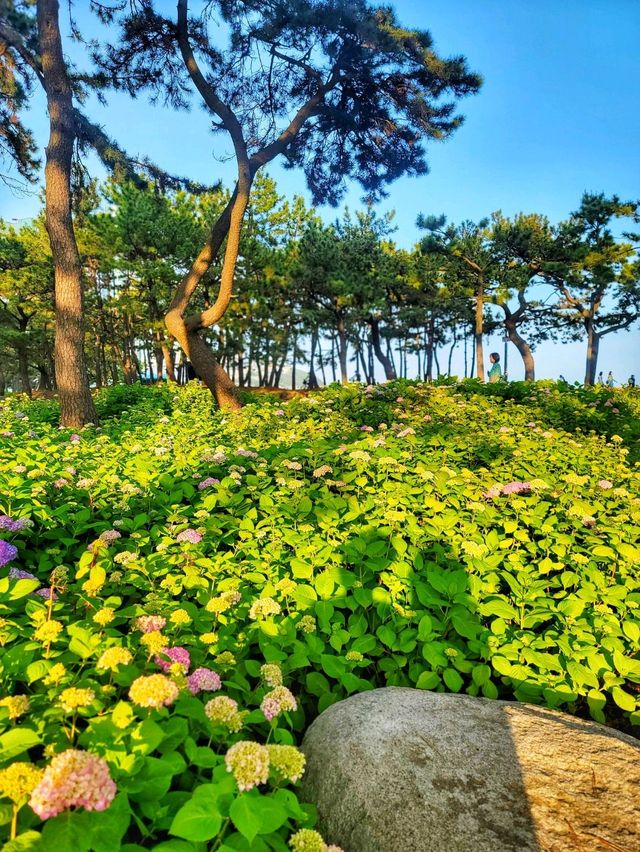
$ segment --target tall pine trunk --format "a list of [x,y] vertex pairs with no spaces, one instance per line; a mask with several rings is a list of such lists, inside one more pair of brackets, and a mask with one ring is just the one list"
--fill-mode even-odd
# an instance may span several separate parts
[[587,332],[587,351],[585,375],[585,380],[584,382],[586,386],[591,386],[595,385],[600,340],[600,336],[597,332],[592,318],[588,318],[584,321]]
[[474,334],[476,362],[476,376],[481,381],[485,381],[483,342],[484,326],[483,320],[484,302],[484,281],[480,279],[477,286],[476,292],[474,322]]
[[45,222],[50,242],[54,268],[54,291],[56,324],[54,349],[56,380],[61,412],[61,425],[76,428],[98,420],[90,391],[84,349],[83,296],[81,265],[72,222],[70,181],[75,128],[71,88],[64,60],[59,25],[59,0],[37,0],[37,11],[39,41],[44,87],[46,92],[50,127],[49,143],[46,149],[45,184]]
[[340,369],[341,383],[346,384],[348,383],[347,344],[347,339],[346,328],[343,315],[339,314],[337,321],[338,345],[338,352]]

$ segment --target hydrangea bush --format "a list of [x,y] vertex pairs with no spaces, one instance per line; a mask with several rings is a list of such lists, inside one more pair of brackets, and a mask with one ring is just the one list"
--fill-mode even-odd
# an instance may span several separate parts
[[52,403],[12,398],[0,403],[0,821],[9,850],[52,849],[65,852],[252,850],[337,851],[316,831],[314,810],[295,793],[306,763],[298,747],[306,727],[326,706],[356,692],[387,684],[521,700],[558,708],[627,730],[640,724],[640,469],[638,465],[638,394],[537,385],[492,393],[474,383],[439,387],[400,382],[378,387],[348,386],[275,403],[263,396],[232,417],[212,411],[210,396],[194,383],[182,389],[146,388],[102,392],[103,426],[72,434],[55,426]]

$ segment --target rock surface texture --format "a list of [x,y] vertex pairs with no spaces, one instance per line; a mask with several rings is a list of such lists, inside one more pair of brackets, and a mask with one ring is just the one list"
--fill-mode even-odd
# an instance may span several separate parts
[[535,706],[402,688],[385,688],[359,694],[328,708],[310,727],[302,744],[308,760],[303,786],[304,799],[318,805],[322,835],[348,852],[567,852],[609,850],[640,852],[640,741],[603,726]]

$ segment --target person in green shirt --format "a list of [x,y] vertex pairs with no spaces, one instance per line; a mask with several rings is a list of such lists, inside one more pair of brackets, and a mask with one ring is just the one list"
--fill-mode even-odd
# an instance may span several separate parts
[[492,366],[488,373],[489,382],[494,383],[500,381],[502,377],[502,371],[501,367],[499,363],[500,359],[500,354],[494,352],[490,354],[490,359]]

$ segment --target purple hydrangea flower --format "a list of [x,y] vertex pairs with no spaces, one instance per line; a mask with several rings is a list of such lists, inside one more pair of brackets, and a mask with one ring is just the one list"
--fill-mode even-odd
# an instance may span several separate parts
[[50,588],[42,587],[33,593],[37,595],[48,601],[55,601],[59,598],[55,591]]
[[16,532],[22,530],[26,525],[22,519],[14,519],[7,515],[0,515],[0,528],[4,529],[11,532]]
[[[187,672],[190,666],[190,655],[187,649],[181,646],[177,646],[172,648],[164,648],[162,651],[163,657],[157,656],[155,658],[156,664],[165,671],[168,671],[174,663],[182,665]],[[167,656],[170,659],[162,659]]]
[[16,547],[3,539],[0,539],[0,566],[3,566],[15,559],[18,555],[18,551]]
[[9,571],[8,577],[11,579],[15,579],[19,580],[22,579],[37,580],[37,578],[31,573],[27,571],[13,567]]
[[201,667],[196,669],[187,679],[188,687],[191,693],[195,695],[202,691],[218,691],[221,687],[221,680],[219,675],[214,671],[205,667]]
[[202,539],[202,535],[194,529],[188,528],[178,533],[176,540],[183,543],[186,542],[190,543],[195,544],[199,543]]
[[258,454],[254,452],[249,450],[245,450],[244,448],[239,448],[236,450],[236,454],[242,457],[247,458],[254,459],[258,458]]
[[81,438],[80,435],[74,433],[74,434],[71,435],[69,440],[74,443],[80,442]]
[[212,477],[207,477],[198,484],[198,490],[204,490],[214,485],[219,484],[220,480],[216,478]]

